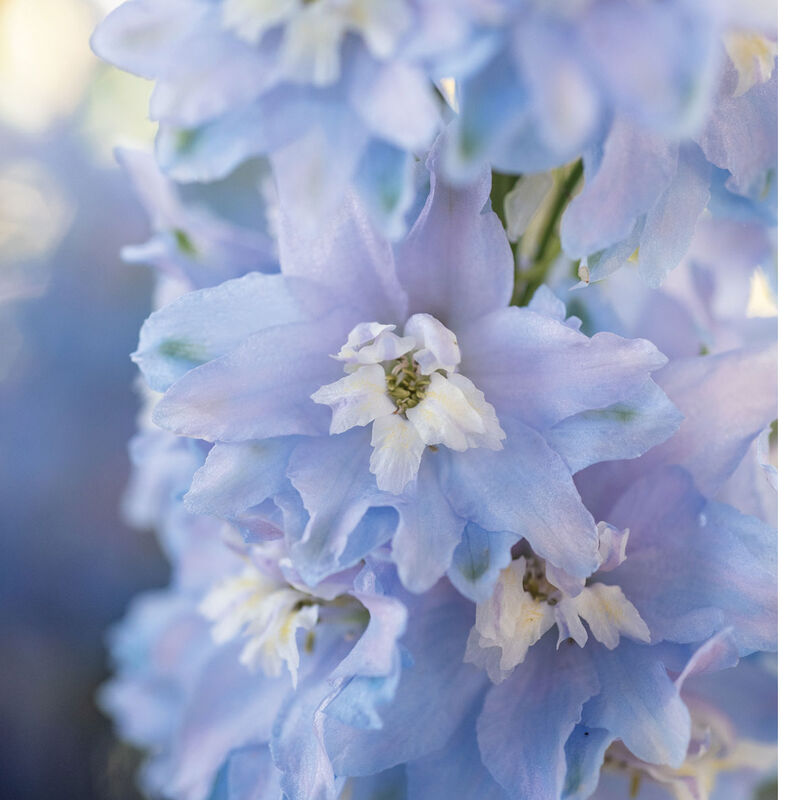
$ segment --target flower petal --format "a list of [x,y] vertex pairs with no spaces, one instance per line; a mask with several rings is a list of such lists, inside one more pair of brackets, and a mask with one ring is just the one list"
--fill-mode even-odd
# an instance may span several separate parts
[[470,521],[464,529],[461,540],[453,554],[452,564],[448,571],[448,576],[455,587],[466,597],[477,603],[487,601],[491,596],[500,571],[507,567],[511,560],[511,548],[520,538],[507,532],[488,532]]
[[313,288],[289,282],[282,276],[251,273],[243,277],[231,280],[213,288],[203,289],[183,295],[167,306],[151,314],[142,327],[138,348],[133,357],[151,388],[163,392],[188,371],[229,352],[250,335],[265,328],[306,320],[323,310],[314,304],[308,305],[305,290],[313,297]]
[[587,577],[593,573],[597,565],[597,530],[593,519],[583,506],[564,462],[545,442],[537,432],[515,421],[502,420],[508,437],[502,450],[471,449],[464,453],[447,453],[448,461],[443,483],[448,498],[456,513],[488,531],[502,531],[525,537],[539,556],[578,577]]
[[440,479],[434,455],[429,453],[421,463],[414,491],[410,492],[408,502],[402,502],[397,506],[400,520],[392,542],[392,559],[397,565],[399,575],[406,588],[417,593],[427,591],[443,576],[450,566],[453,554],[464,528],[464,520],[453,512],[439,484]]
[[600,644],[590,644],[584,652],[591,654],[602,688],[600,693],[586,704],[583,710],[583,723],[589,727],[606,729],[616,738],[620,738],[633,754],[645,761],[679,767],[685,758],[690,738],[691,723],[688,710],[680,698],[679,692],[653,649],[621,639],[618,647],[610,650]]
[[325,743],[337,774],[356,775],[371,774],[434,752],[444,746],[469,712],[485,684],[484,674],[461,661],[471,619],[471,606],[444,582],[428,592],[408,599],[409,625],[402,643],[411,658],[403,670],[395,699],[382,713],[383,726],[381,730],[363,730],[349,727],[329,718],[325,725]]
[[566,324],[527,309],[507,308],[488,315],[469,326],[459,338],[463,356],[460,371],[474,381],[501,417],[509,415],[543,431],[569,416],[593,409],[603,409],[634,396],[648,384],[650,372],[663,366],[666,360],[651,343],[640,339],[625,339],[609,333],[599,333],[590,338]]
[[486,168],[475,183],[459,188],[448,185],[440,173],[440,150],[437,146],[429,156],[428,167],[431,172],[431,190],[425,206],[409,234],[396,248],[398,274],[408,294],[410,312],[428,312],[457,333],[467,322],[509,303],[513,280],[513,263],[510,247],[499,218],[490,210],[485,210],[492,177]]
[[332,342],[342,341],[351,325],[353,317],[346,312],[336,312],[318,321],[275,326],[255,333],[226,355],[192,370],[171,387],[154,411],[154,422],[178,434],[216,441],[240,441],[292,434],[327,434],[329,413],[310,400],[312,393],[335,378],[341,367],[328,357]]
[[530,651],[524,665],[520,667],[505,681],[490,689],[478,721],[478,740],[483,760],[494,777],[512,797],[546,800],[561,796],[566,774],[565,745],[575,725],[581,720],[581,707],[599,688],[590,662],[576,646],[556,651],[555,637],[550,635]]
[[729,625],[742,655],[753,651],[775,649],[777,636],[776,557],[776,532],[755,518],[744,516],[731,507],[705,500],[693,486],[690,476],[679,468],[671,467],[642,478],[616,504],[611,519],[629,526],[631,531],[626,560],[612,572],[603,574],[603,579],[619,585],[647,623],[655,642],[665,639],[680,642],[700,642]]
[[386,376],[384,369],[378,364],[364,365],[352,373],[332,383],[323,386],[310,396],[315,403],[330,405],[332,411],[330,434],[338,434],[356,426],[366,426],[377,418],[393,414],[396,408],[387,391]]
[[410,482],[416,479],[425,446],[414,425],[399,415],[392,414],[376,419],[372,427],[371,443],[373,448],[369,464],[370,471],[375,475],[378,487],[382,490],[396,494],[400,494]]
[[[363,429],[354,429],[343,434],[306,440],[296,447],[289,461],[288,477],[301,496],[310,517],[301,538],[290,545],[292,561],[303,579],[311,586],[341,568],[340,559],[345,551],[349,538],[370,508],[391,505],[393,498],[379,490],[367,467],[369,432]],[[383,520],[373,520],[383,531]]]

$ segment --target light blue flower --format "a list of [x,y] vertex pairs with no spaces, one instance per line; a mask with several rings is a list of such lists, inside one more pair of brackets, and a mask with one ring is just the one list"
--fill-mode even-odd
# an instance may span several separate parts
[[214,180],[225,176],[245,159],[268,155],[283,207],[299,223],[317,228],[351,186],[357,185],[375,221],[395,237],[403,230],[403,216],[412,200],[412,152],[428,148],[437,129],[440,114],[433,87],[422,70],[413,45],[430,28],[428,4],[398,0],[332,2],[255,4],[231,0],[211,3],[204,0],[130,0],[112,12],[95,33],[92,44],[100,56],[125,69],[156,81],[150,112],[160,125],[156,149],[160,165],[179,181]]
[[[281,275],[253,275],[184,296],[146,322],[135,358],[152,388],[166,393],[153,414],[157,423],[173,432],[217,443],[187,498],[191,508],[229,518],[248,512],[251,527],[259,515],[285,533],[295,567],[310,585],[358,560],[366,551],[390,539],[403,582],[417,592],[430,588],[447,569],[468,522],[483,530],[525,538],[557,567],[582,577],[596,568],[597,531],[575,492],[570,473],[604,458],[633,458],[671,434],[680,418],[648,375],[665,361],[650,343],[601,334],[589,340],[564,316],[564,307],[541,292],[528,309],[507,308],[512,279],[511,253],[497,217],[485,209],[489,176],[459,190],[447,185],[437,172],[438,156],[434,152],[429,198],[408,236],[394,247],[372,230],[357,202],[349,201],[322,239],[304,237],[285,219],[280,235]],[[381,542],[374,541],[374,521],[381,516]],[[398,427],[398,434],[382,429],[383,421]],[[413,389],[416,408],[406,402]]]

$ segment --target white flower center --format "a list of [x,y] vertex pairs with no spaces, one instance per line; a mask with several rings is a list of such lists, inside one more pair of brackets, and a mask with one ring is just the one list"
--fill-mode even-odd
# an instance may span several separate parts
[[345,344],[334,358],[343,362],[346,377],[322,387],[310,397],[316,402],[332,407],[331,434],[341,433],[353,427],[373,424],[371,468],[380,489],[398,494],[416,477],[425,447],[441,444],[458,452],[477,446],[499,451],[506,436],[499,423],[494,409],[470,380],[457,372],[461,356],[455,335],[429,314],[416,314],[408,320],[402,338],[393,332],[396,326],[374,322],[358,324],[351,332]]
[[296,687],[299,658],[296,636],[299,627],[309,631],[309,637],[318,620],[320,601],[289,585],[275,582],[249,563],[241,573],[225,579],[216,584],[201,603],[200,610],[202,614],[216,623],[212,629],[212,636],[216,642],[226,642],[241,634],[247,640],[240,657],[241,662],[252,669],[260,668],[271,677],[280,676],[285,662]]
[[[558,647],[566,638],[583,647],[588,639],[585,622],[595,639],[610,649],[617,648],[621,635],[644,642],[650,642],[650,631],[633,605],[618,586],[595,582],[585,585],[574,597],[553,585],[548,578],[558,574],[558,570],[550,570],[542,559],[532,555],[518,557],[501,573],[491,599],[476,606],[476,622],[468,641],[465,661],[486,668],[493,682],[501,682],[525,659],[528,649],[538,641],[556,624],[559,632]],[[601,555],[607,552],[605,562],[600,568],[610,569],[624,559],[624,548],[627,532],[620,532],[600,522]],[[608,532],[622,543],[608,553]]]
[[328,86],[338,80],[340,73],[340,51],[343,39],[349,33],[359,34],[374,57],[385,60],[395,51],[398,41],[411,23],[407,0],[222,0],[223,25],[251,44],[257,44],[266,31],[278,26],[284,26],[280,57],[286,77],[291,80]]

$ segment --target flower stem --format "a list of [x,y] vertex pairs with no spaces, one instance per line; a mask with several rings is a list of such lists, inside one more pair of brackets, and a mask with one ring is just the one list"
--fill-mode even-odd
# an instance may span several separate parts
[[558,224],[565,209],[583,174],[583,162],[579,159],[568,172],[552,205],[543,227],[540,241],[530,267],[518,273],[512,305],[526,306],[530,301],[537,288],[545,281],[550,268],[561,250],[557,232]]

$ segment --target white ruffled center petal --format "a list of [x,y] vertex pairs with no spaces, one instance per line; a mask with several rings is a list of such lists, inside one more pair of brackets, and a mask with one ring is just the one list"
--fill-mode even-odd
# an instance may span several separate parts
[[422,313],[413,315],[406,323],[404,331],[406,337],[414,338],[416,348],[415,359],[419,365],[422,374],[429,375],[437,370],[443,370],[448,373],[453,372],[461,361],[461,354],[455,335],[440,322],[430,315]]
[[416,314],[407,321],[404,337],[396,335],[394,326],[376,322],[360,323],[350,333],[345,344],[333,358],[344,363],[346,377],[320,388],[311,397],[315,402],[328,405],[332,408],[331,434],[341,433],[352,427],[373,424],[371,468],[380,489],[398,494],[415,478],[426,446],[443,445],[458,452],[480,446],[499,451],[505,436],[494,409],[481,392],[468,378],[456,372],[461,356],[455,335],[429,314]]
[[465,395],[452,381],[438,373],[434,373],[424,399],[417,405],[406,412],[408,419],[415,427],[420,437],[426,445],[443,444],[449,448],[458,451],[463,451],[469,448],[467,433],[481,434],[486,431],[480,415],[471,405]]
[[239,660],[253,670],[259,668],[272,677],[280,676],[285,662],[296,687],[299,658],[296,636],[298,629],[312,630],[318,621],[319,607],[305,594],[288,585],[278,585],[253,566],[248,565],[241,573],[219,582],[205,597],[200,606],[201,613],[216,623],[211,630],[215,642],[227,642],[240,635],[247,638]]
[[380,417],[393,414],[395,407],[386,390],[386,381],[384,369],[379,365],[368,365],[333,383],[323,386],[312,395],[311,399],[318,403],[329,405],[333,409],[330,430],[331,434],[341,433],[355,426],[365,426]]
[[378,488],[398,495],[417,476],[425,446],[413,424],[399,415],[392,414],[379,418],[373,424],[371,444],[373,448],[370,460],[370,470],[376,477]]
[[620,587],[598,583],[587,586],[576,598],[564,598],[562,603],[573,606],[578,615],[587,623],[594,637],[609,649],[613,649],[618,646],[621,634],[633,639],[645,642],[650,642],[650,631],[634,606],[625,596]]
[[635,640],[650,642],[649,628],[620,587],[596,582],[586,586],[573,598],[546,580],[546,564],[536,557],[527,558],[523,556],[515,559],[501,572],[491,599],[476,606],[476,621],[468,641],[465,660],[486,669],[491,679],[496,682],[502,681],[525,659],[528,649],[543,637],[554,624],[559,630],[558,647],[568,637],[582,648],[589,639],[584,622],[596,640],[610,649],[616,648],[622,635]]

